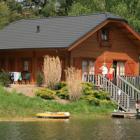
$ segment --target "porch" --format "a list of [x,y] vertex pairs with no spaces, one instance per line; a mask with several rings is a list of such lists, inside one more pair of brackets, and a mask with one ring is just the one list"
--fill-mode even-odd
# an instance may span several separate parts
[[67,54],[66,50],[62,49],[20,49],[16,50],[1,50],[0,53],[0,72],[4,71],[9,73],[10,77],[12,83],[18,83],[27,84],[25,83],[35,84],[36,80],[36,77],[38,72],[42,72],[43,68],[43,64],[44,56],[46,55],[55,56],[59,56],[60,59],[62,64],[62,81],[64,78],[64,70],[67,65],[69,65],[68,59],[69,55]]

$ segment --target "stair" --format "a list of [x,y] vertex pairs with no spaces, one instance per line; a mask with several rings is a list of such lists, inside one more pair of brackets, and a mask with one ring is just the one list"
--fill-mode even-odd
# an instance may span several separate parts
[[135,105],[136,101],[135,100],[130,98],[130,112],[136,112]]
[[105,91],[111,94],[110,95],[111,100],[115,101],[120,107],[121,108],[125,111],[129,111],[130,109],[130,98],[128,94],[127,94],[117,86],[107,79],[101,75],[97,75],[99,76],[96,76],[94,81],[93,82],[95,86],[96,84],[96,87],[100,87],[101,88]]
[[[114,83],[110,81],[106,78],[101,75],[94,75],[93,81],[85,81],[87,82],[91,82],[95,85],[96,89],[101,89],[109,93],[110,95],[110,99],[116,102],[120,108],[121,108],[125,111],[128,112],[132,112],[132,113],[136,112],[135,105],[136,101],[139,100],[140,100],[140,90],[136,87],[133,85],[134,83],[138,83],[139,82],[140,84],[140,80],[139,81],[137,77],[137,82],[129,83],[131,82],[127,81],[125,77],[118,76],[115,83]],[[140,77],[138,78],[140,79]]]
[[118,76],[117,79],[117,86],[126,93],[130,96],[130,98],[135,100],[135,102],[138,100],[140,100],[140,90],[137,88],[132,84],[128,81],[122,77],[120,76]]

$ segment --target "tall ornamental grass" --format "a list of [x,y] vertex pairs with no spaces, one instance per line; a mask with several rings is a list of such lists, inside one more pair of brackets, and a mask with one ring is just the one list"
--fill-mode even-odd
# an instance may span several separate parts
[[68,87],[69,93],[69,97],[71,101],[75,101],[79,99],[80,99],[82,92],[82,84],[81,86],[82,81],[80,80],[79,75],[80,71],[75,69],[76,68],[71,67],[69,69],[68,67],[65,71],[66,75],[66,82]]
[[44,78],[46,86],[51,89],[54,89],[56,84],[59,82],[60,82],[61,78],[62,69],[61,64],[59,57],[52,57],[47,55],[47,56],[44,57],[44,64],[43,66]]

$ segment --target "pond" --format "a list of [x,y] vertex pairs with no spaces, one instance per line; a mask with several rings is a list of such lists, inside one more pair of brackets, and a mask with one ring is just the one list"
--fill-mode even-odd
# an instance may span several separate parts
[[102,118],[98,118],[94,119],[89,117],[80,117],[78,118],[72,118],[68,121],[44,121],[24,122],[0,122],[0,140],[140,140],[140,120],[130,119],[120,119]]

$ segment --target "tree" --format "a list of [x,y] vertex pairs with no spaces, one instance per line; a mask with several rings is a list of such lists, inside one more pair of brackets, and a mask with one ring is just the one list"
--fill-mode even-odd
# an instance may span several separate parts
[[5,2],[0,2],[0,28],[1,28],[5,25],[9,23],[10,10],[9,9],[7,5],[8,4],[3,3]]
[[68,14],[68,15],[73,16],[75,16],[85,14],[91,13],[91,10],[85,6],[81,5],[83,4],[78,3],[74,3],[71,8]]
[[51,16],[56,16],[55,5],[56,4],[52,1],[48,2],[50,3],[47,3],[41,11],[41,13],[44,14],[42,15],[46,17]]

